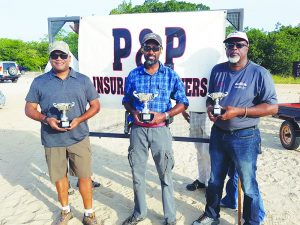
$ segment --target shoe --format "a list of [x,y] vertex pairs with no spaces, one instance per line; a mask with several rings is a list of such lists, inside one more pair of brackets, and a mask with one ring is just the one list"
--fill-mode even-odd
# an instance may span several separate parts
[[127,218],[122,224],[123,225],[135,225],[142,221],[143,220],[145,219],[143,218],[137,218],[133,215],[135,214],[133,214]]
[[73,213],[71,211],[67,212],[62,210],[59,218],[56,224],[57,225],[67,225],[69,220],[71,220],[73,217]]
[[[102,185],[100,183],[93,180],[92,181],[92,187],[95,188],[99,187]],[[77,180],[77,185],[75,186],[79,187],[79,183]]]
[[220,203],[220,207],[223,208],[227,208],[235,210],[237,210],[237,207],[230,206],[225,204],[221,202]]
[[205,213],[203,214],[196,220],[191,224],[194,225],[216,225],[220,223],[219,219],[214,219],[209,217],[205,215]]
[[201,189],[206,188],[205,184],[200,182],[199,180],[195,180],[192,184],[188,184],[186,187],[187,190],[191,191],[195,191],[197,189]]
[[95,214],[95,212],[91,213],[93,214],[89,214],[89,216],[85,216],[85,213],[82,221],[83,225],[100,225],[97,220]]

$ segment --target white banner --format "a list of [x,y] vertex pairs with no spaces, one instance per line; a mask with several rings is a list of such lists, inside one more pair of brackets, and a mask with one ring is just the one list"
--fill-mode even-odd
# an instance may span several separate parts
[[159,58],[162,63],[171,67],[177,72],[184,82],[186,89],[186,93],[190,102],[189,110],[194,111],[206,111],[205,107],[205,103],[208,86],[208,80],[212,67],[225,59],[224,46],[223,42],[225,35],[226,11],[214,11],[163,13],[135,14],[131,14],[83,17],[80,22],[79,49],[79,71],[89,76],[93,82],[100,96],[102,107],[113,108],[123,108],[121,103],[124,92],[124,83],[128,73],[144,60],[139,50],[143,36],[151,31],[160,35],[163,41],[163,52]]

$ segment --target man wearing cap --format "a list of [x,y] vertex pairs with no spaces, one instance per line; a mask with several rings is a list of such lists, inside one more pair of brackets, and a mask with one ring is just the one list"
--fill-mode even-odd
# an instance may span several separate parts
[[[146,189],[145,178],[147,162],[150,148],[158,173],[161,184],[164,215],[164,224],[172,225],[176,224],[176,215],[172,177],[172,169],[174,165],[174,160],[172,148],[172,139],[170,131],[166,124],[170,117],[172,117],[184,111],[189,105],[185,92],[183,83],[177,73],[162,64],[159,59],[162,49],[162,40],[160,36],[154,33],[148,33],[143,37],[141,49],[145,59],[144,65],[138,67],[131,71],[126,80],[124,97],[122,102],[126,110],[130,112],[134,119],[134,124],[131,129],[130,140],[130,145],[128,151],[128,158],[132,173],[133,179],[134,201],[135,205],[132,214],[123,223],[123,225],[137,224],[145,218],[147,214],[146,199]],[[141,100],[144,95],[154,98],[148,102],[149,114],[142,114],[145,108],[145,104]],[[176,104],[173,108],[170,99],[176,100]]]
[[205,211],[192,225],[198,225],[219,224],[220,210],[220,202],[225,178],[231,161],[235,162],[234,163],[241,181],[244,194],[243,209],[243,213],[244,225],[260,225],[259,211],[261,198],[256,177],[257,158],[260,151],[261,143],[260,131],[257,126],[259,122],[259,117],[276,114],[278,110],[276,93],[271,75],[266,69],[248,60],[247,54],[249,49],[249,42],[246,33],[237,31],[232,33],[224,40],[228,61],[217,65],[212,70],[209,83],[209,93],[220,92],[229,94],[220,100],[220,104],[223,108],[225,112],[217,117],[213,115],[213,106],[214,102],[209,98],[207,101],[207,109],[209,117],[214,123],[211,131],[210,142],[211,170],[211,177],[209,181],[206,196],[206,204]]
[[[52,67],[50,71],[34,79],[26,98],[25,112],[28,117],[34,120],[41,122],[41,140],[45,150],[45,154],[51,181],[55,183],[58,194],[58,199],[62,206],[62,210],[59,218],[56,224],[62,225],[67,224],[69,220],[73,217],[68,200],[68,190],[69,184],[67,176],[69,160],[70,174],[79,177],[79,190],[82,197],[85,210],[82,223],[86,225],[98,224],[92,208],[91,153],[87,120],[99,112],[100,108],[99,96],[92,83],[88,77],[73,70],[70,66],[70,54],[69,47],[64,41],[57,41],[50,45],[49,51],[50,55],[49,59]],[[60,122],[61,113],[58,109],[54,107],[53,103],[72,103],[73,107],[67,112],[67,116],[70,122],[69,126],[62,126]],[[85,108],[89,105],[88,109]]]

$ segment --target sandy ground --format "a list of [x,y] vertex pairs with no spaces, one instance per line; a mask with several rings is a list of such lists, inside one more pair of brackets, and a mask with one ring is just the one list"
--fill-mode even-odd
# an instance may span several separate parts
[[[0,225],[9,224],[13,225],[26,224],[53,224],[60,211],[55,188],[49,181],[43,148],[40,143],[40,124],[25,117],[24,110],[25,96],[33,79],[33,75],[25,75],[16,83],[0,83],[0,90],[6,95],[6,105],[0,111],[0,203]],[[268,117],[262,119],[260,124],[262,139],[263,152],[258,161],[258,179],[267,215],[264,224],[269,225],[285,224],[290,225],[300,225],[300,151],[285,150],[281,145],[278,137],[279,129],[282,120]],[[128,139],[102,138],[91,137],[93,156],[94,179],[102,183],[101,187],[94,190],[94,206],[97,216],[103,225],[120,224],[130,214],[133,207],[133,195],[131,174],[127,159]],[[173,142],[175,157],[174,180],[178,224],[189,224],[200,215],[205,206],[205,191],[188,192],[184,187],[196,178],[197,172],[196,152],[192,143],[182,142]],[[147,180],[147,193],[148,217],[141,225],[153,224],[158,225],[163,222],[160,185],[153,161],[150,156],[148,163]],[[90,122],[92,131],[123,132],[123,111],[117,111],[104,110]],[[279,102],[299,102],[300,90],[300,85],[276,85]],[[75,216],[68,224],[74,225],[81,224],[83,207],[79,192],[76,187],[76,179],[71,178],[71,182],[75,189],[75,193],[70,196],[70,203]],[[237,224],[237,210],[221,209],[221,225]],[[171,127],[175,136],[188,135],[188,125],[177,118],[180,128]]]

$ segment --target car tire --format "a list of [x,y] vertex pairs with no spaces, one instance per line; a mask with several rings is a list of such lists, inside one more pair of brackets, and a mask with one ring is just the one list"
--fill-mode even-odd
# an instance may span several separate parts
[[283,147],[289,150],[294,150],[298,148],[300,144],[300,138],[297,134],[299,130],[299,128],[298,124],[292,121],[284,121],[281,126],[280,129],[279,136],[281,143]]
[[8,73],[12,76],[13,76],[17,75],[18,71],[16,67],[14,66],[10,66],[8,69]]
[[17,83],[18,79],[13,79],[12,81],[13,83]]

